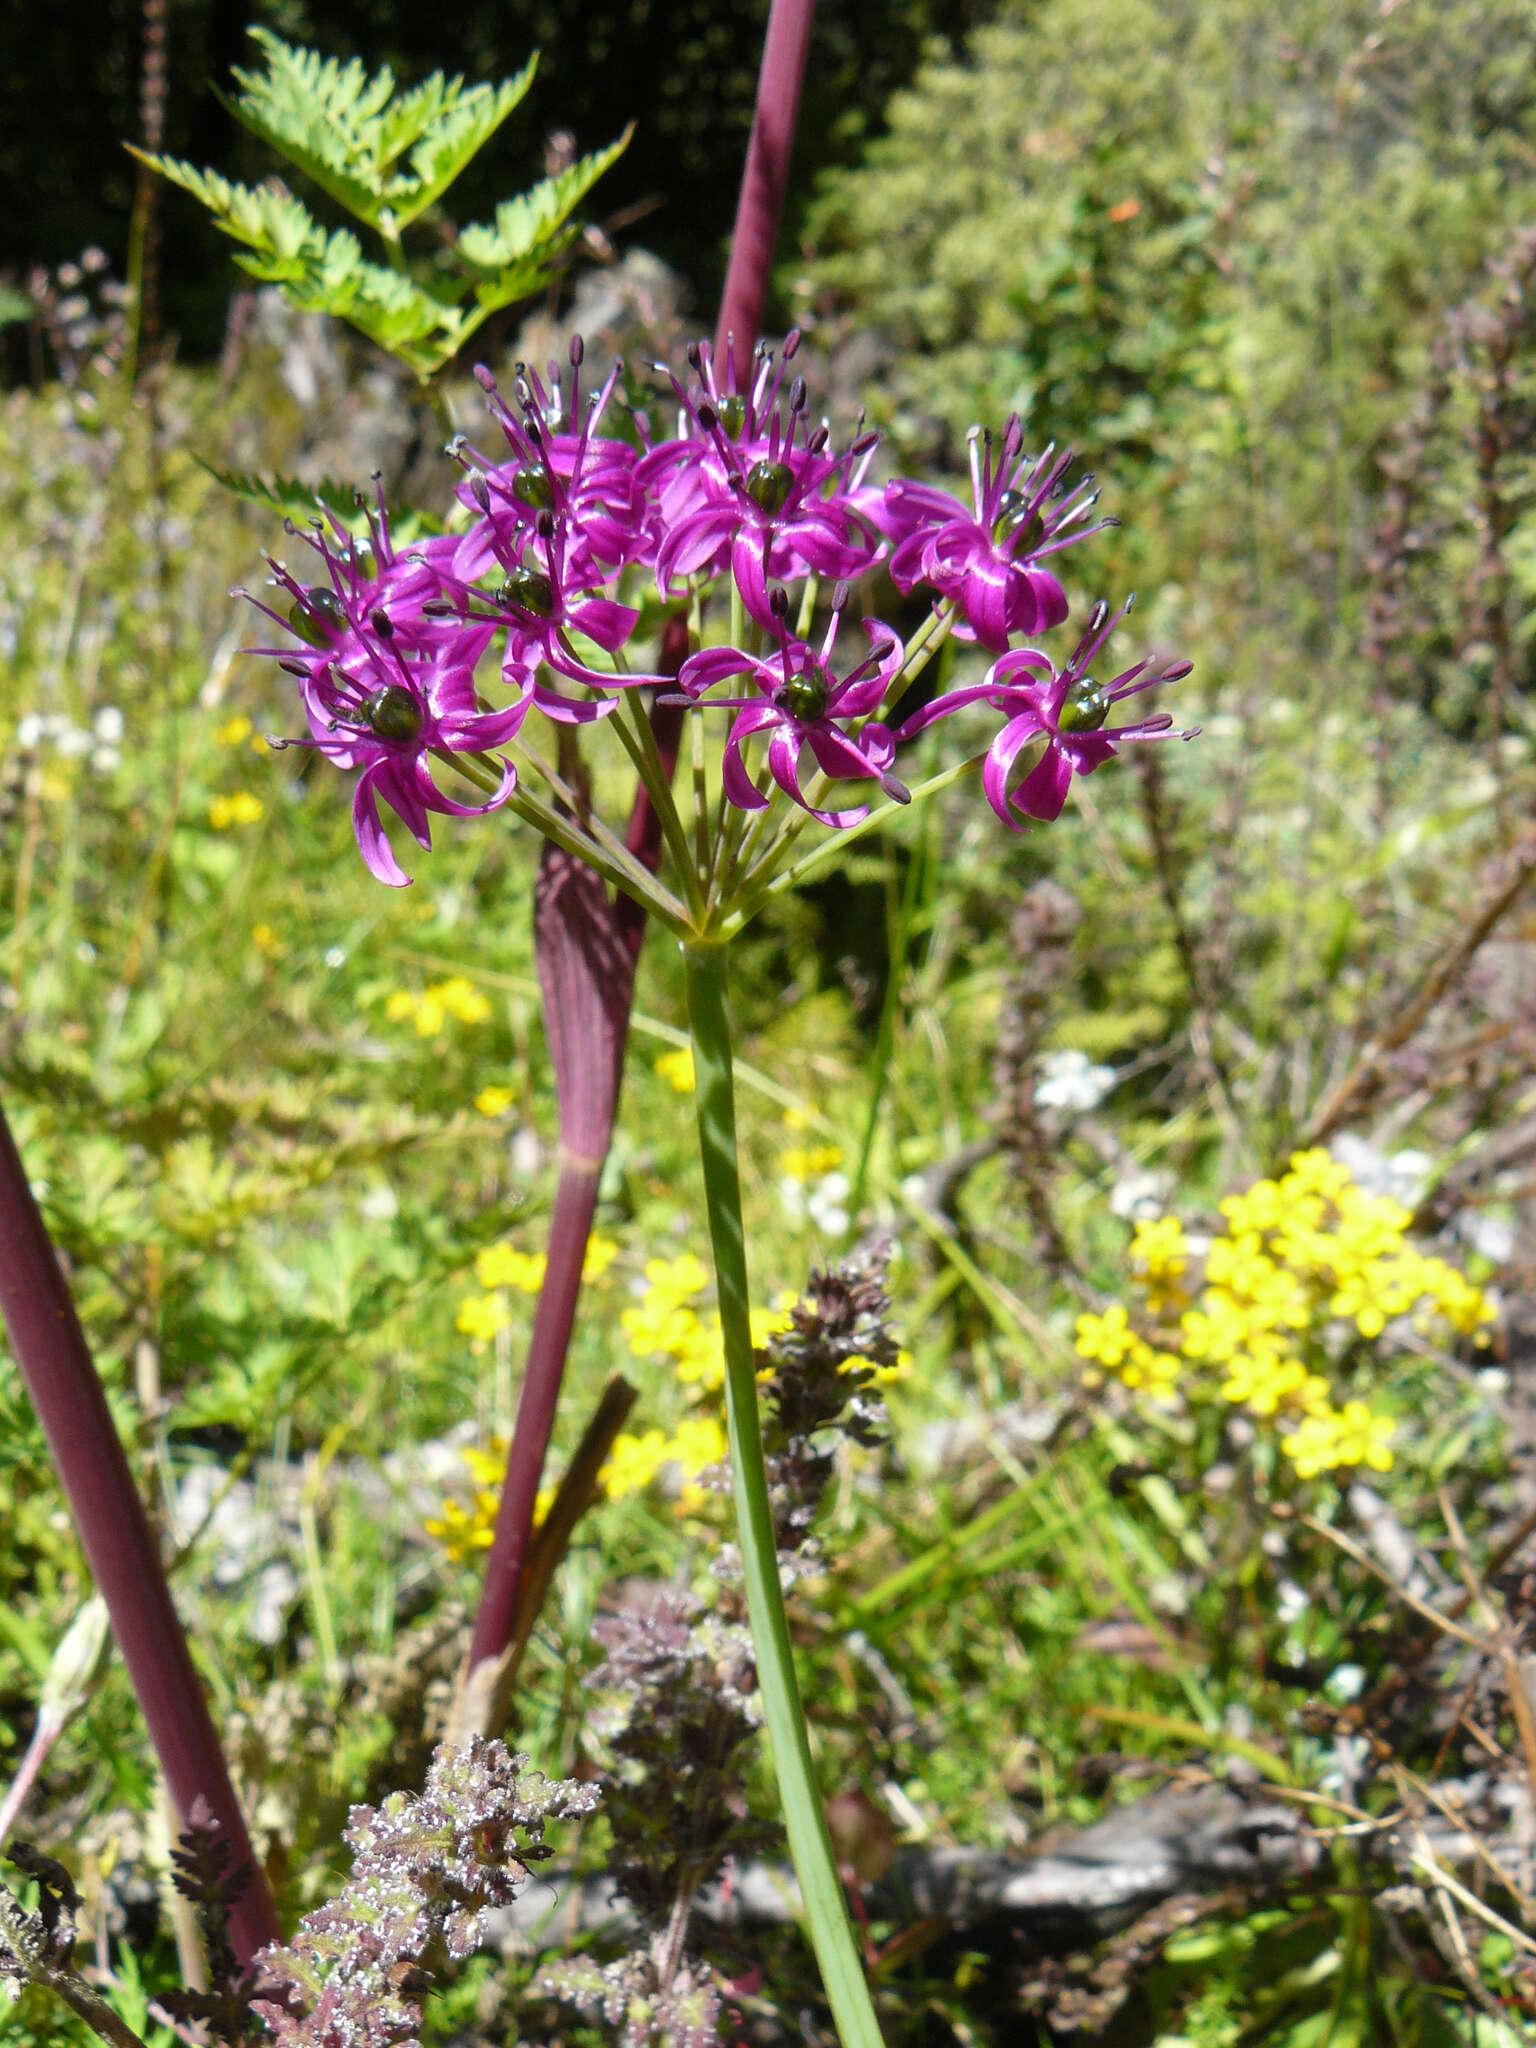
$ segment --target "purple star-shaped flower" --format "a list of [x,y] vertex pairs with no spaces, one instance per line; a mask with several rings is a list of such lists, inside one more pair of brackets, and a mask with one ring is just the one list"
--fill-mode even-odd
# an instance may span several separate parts
[[[905,660],[903,645],[879,619],[867,618],[862,623],[871,646],[865,659],[839,679],[831,667],[832,648],[849,597],[845,586],[835,592],[832,617],[819,649],[788,632],[785,594],[776,590],[771,613],[780,642],[778,654],[760,659],[733,648],[705,648],[685,661],[678,681],[690,700],[699,702],[714,685],[734,675],[746,674],[760,695],[708,699],[710,706],[737,711],[723,750],[722,787],[730,803],[743,810],[765,810],[770,798],[754,783],[743,758],[743,745],[754,736],[768,735],[767,770],[783,793],[821,823],[836,828],[851,826],[868,815],[868,804],[837,811],[820,810],[807,802],[798,782],[802,753],[808,750],[817,767],[832,780],[873,780],[893,800],[907,802],[907,791],[891,771],[896,746],[888,726],[869,715],[878,710]],[[846,721],[865,721],[851,730]]]
[[895,478],[886,487],[886,506],[896,542],[889,567],[893,581],[904,595],[922,583],[959,604],[967,626],[957,631],[1000,655],[1013,633],[1046,631],[1066,618],[1067,603],[1060,581],[1041,563],[1057,551],[1119,522],[1109,519],[1081,526],[1097,499],[1089,476],[1067,491],[1062,484],[1072,459],[1070,451],[1057,457],[1049,446],[1037,459],[1021,456],[1022,430],[1017,414],[1009,417],[995,468],[992,439],[973,430],[969,437],[972,506],[932,486]]
[[495,632],[494,624],[444,615],[441,576],[419,553],[395,554],[382,508],[365,547],[336,526],[335,545],[323,531],[305,538],[326,565],[327,582],[305,588],[280,563],[272,562],[275,582],[293,598],[288,618],[256,599],[257,607],[295,636],[296,646],[247,650],[273,656],[298,682],[310,729],[309,739],[273,743],[311,745],[342,769],[360,771],[353,802],[353,828],[365,863],[378,879],[394,887],[408,884],[382,828],[378,800],[388,802],[422,846],[430,851],[429,815],[478,816],[503,804],[515,789],[515,769],[500,762],[501,779],[484,804],[463,805],[439,790],[428,767],[428,755],[479,754],[504,744],[520,728],[533,696],[526,685],[506,708],[485,711],[476,694],[473,668]]
[[624,365],[619,360],[582,411],[580,385],[583,345],[577,335],[570,343],[570,391],[564,394],[557,364],[551,364],[549,388],[523,363],[516,370],[517,411],[507,405],[487,368],[478,365],[475,371],[511,451],[511,459],[494,465],[459,439],[449,449],[471,472],[457,494],[461,503],[480,512],[480,520],[456,546],[452,567],[462,582],[474,582],[499,562],[516,564],[535,539],[540,514],[551,511],[562,519],[568,535],[569,574],[586,588],[600,585],[629,563],[654,558],[654,542],[647,529],[647,507],[637,481],[637,450],[596,432]]
[[[1113,756],[1120,742],[1170,736],[1192,738],[1198,727],[1174,735],[1171,715],[1162,712],[1128,726],[1106,726],[1115,703],[1158,685],[1181,680],[1193,667],[1188,661],[1145,658],[1103,686],[1094,681],[1087,668],[1132,604],[1130,600],[1111,618],[1104,602],[1096,605],[1085,634],[1068,663],[1061,670],[1039,649],[1023,648],[1001,655],[983,682],[940,696],[902,724],[895,736],[899,743],[968,705],[983,701],[1006,714],[1006,722],[988,751],[981,781],[992,809],[1011,829],[1018,830],[1027,818],[1047,822],[1059,817],[1074,773],[1087,776]],[[1044,752],[1016,787],[1009,788],[1018,755],[1032,740],[1045,739]]]
[[[806,381],[796,375],[782,407],[776,402],[783,374],[774,377],[772,353],[759,351],[759,370],[749,398],[718,387],[705,345],[696,343],[688,353],[706,394],[696,402],[668,371],[686,431],[643,456],[638,473],[658,512],[661,536],[656,558],[657,586],[666,597],[679,581],[696,574],[717,575],[729,565],[749,614],[769,631],[777,630],[768,585],[815,575],[839,579],[859,576],[873,563],[881,545],[880,531],[867,512],[864,478],[878,438],[859,435],[841,457],[828,453],[829,428],[806,425]],[[788,361],[799,338],[793,332],[784,345]]]

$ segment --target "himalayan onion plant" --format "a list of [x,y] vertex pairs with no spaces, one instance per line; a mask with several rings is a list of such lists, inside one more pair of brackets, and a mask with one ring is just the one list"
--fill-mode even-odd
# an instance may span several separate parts
[[[727,979],[728,948],[763,906],[827,865],[841,848],[980,764],[984,798],[1009,830],[1058,817],[1073,781],[1108,762],[1122,743],[1172,735],[1169,712],[1118,708],[1187,673],[1189,664],[1147,655],[1112,673],[1111,638],[1129,610],[1098,603],[1060,653],[1042,644],[1069,616],[1057,558],[1102,528],[1090,479],[1074,480],[1069,454],[1026,452],[1020,421],[971,438],[968,500],[911,479],[873,480],[877,436],[814,419],[792,332],[778,351],[760,344],[747,362],[698,342],[680,371],[658,364],[657,404],[638,402],[620,364],[588,395],[579,338],[546,378],[520,364],[508,393],[482,368],[488,431],[449,444],[462,475],[456,531],[397,547],[382,496],[366,509],[366,536],[316,520],[256,604],[279,631],[267,648],[296,686],[301,734],[273,744],[309,746],[350,778],[357,849],[381,885],[409,883],[385,817],[429,851],[433,821],[513,817],[676,935],[684,954],[703,1182],[724,1341],[728,1443],[749,1613],[775,1769],[814,1946],[845,2048],[870,2048],[880,2037],[848,1923],[815,1783],[780,1587],[757,1407],[735,1133]],[[597,806],[583,748],[616,744],[630,759],[660,824],[664,858],[653,872]],[[883,570],[899,592],[928,600],[910,638],[854,603]],[[932,696],[923,674],[947,640],[976,648],[977,677]],[[682,787],[675,792],[652,719],[669,712],[684,719]]]

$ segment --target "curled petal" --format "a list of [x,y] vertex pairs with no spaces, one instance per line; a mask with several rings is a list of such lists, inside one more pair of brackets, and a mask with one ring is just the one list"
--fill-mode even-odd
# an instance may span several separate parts
[[393,853],[383,828],[379,812],[376,787],[383,764],[379,764],[361,774],[355,789],[353,801],[353,827],[358,846],[366,866],[376,879],[390,887],[410,886],[411,879],[400,866]]
[[769,800],[756,787],[746,769],[742,754],[743,743],[757,732],[778,723],[778,715],[771,705],[764,703],[742,710],[734,720],[724,748],[722,767],[722,787],[727,798],[737,808],[756,811],[766,808]]
[[700,650],[685,661],[678,677],[680,687],[690,696],[697,697],[727,677],[752,671],[756,665],[751,657],[733,648],[714,647]]
[[732,572],[748,614],[769,632],[778,631],[778,623],[770,607],[762,536],[750,526],[738,532],[733,540],[731,555]]
[[1029,710],[1010,720],[994,740],[983,765],[982,778],[984,792],[993,810],[1012,830],[1022,829],[1011,807],[1008,784],[1017,755],[1030,740],[1046,732],[1038,713]]
[[1053,742],[1041,759],[1012,794],[1012,805],[1019,813],[1050,823],[1060,815],[1070,786],[1074,765],[1059,742]]
[[895,736],[898,743],[903,743],[942,719],[974,703],[993,700],[999,695],[991,680],[979,684],[966,686],[938,696],[914,713],[898,727]]

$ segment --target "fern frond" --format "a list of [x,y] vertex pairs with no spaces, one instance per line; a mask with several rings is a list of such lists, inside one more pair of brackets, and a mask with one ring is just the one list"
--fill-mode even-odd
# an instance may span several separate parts
[[498,205],[492,225],[470,225],[461,232],[458,251],[478,268],[493,269],[509,266],[551,240],[589,190],[626,149],[634,131],[632,123],[615,142],[572,163],[567,169],[519,196]]
[[325,231],[301,202],[276,178],[254,188],[224,179],[218,172],[201,170],[187,161],[141,151],[130,146],[130,153],[199,200],[213,215],[218,226],[229,235],[275,260],[298,262],[308,249],[318,253],[328,240]]
[[[199,466],[235,497],[303,527],[318,514],[328,514],[340,527],[355,535],[366,535],[369,528],[356,488],[329,477],[313,484],[280,475],[225,470],[194,456]],[[443,532],[443,523],[433,514],[392,503],[390,509],[391,536],[397,547]]]
[[524,96],[534,76],[536,57],[502,84],[466,86],[463,79],[438,73],[396,98],[394,76],[387,66],[371,76],[357,60],[346,63],[293,47],[266,29],[254,28],[251,36],[266,57],[266,72],[234,68],[241,93],[227,105],[238,119],[358,219],[393,237],[441,196]]

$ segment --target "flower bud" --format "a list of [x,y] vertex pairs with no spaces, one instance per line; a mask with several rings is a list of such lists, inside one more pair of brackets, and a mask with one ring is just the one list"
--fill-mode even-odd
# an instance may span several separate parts
[[828,707],[829,695],[825,674],[818,668],[813,667],[791,676],[783,686],[781,703],[791,716],[803,722],[812,722],[824,716]]
[[526,465],[515,471],[511,483],[512,494],[523,506],[535,511],[550,508],[554,502],[553,480],[546,464],[541,462]]
[[554,588],[548,576],[536,570],[518,567],[497,592],[500,602],[546,620],[554,614]]
[[374,691],[364,703],[364,716],[371,730],[380,738],[408,744],[419,737],[424,723],[423,710],[414,693],[403,685],[387,684]]
[[762,459],[752,465],[746,479],[747,493],[759,509],[771,516],[782,509],[792,491],[794,479],[792,469],[785,463]]
[[289,623],[297,636],[313,647],[324,648],[338,635],[346,630],[347,620],[336,593],[325,585],[306,589],[303,600],[294,604],[288,612]]
[[1094,682],[1091,677],[1085,676],[1072,683],[1065,694],[1056,719],[1058,731],[1069,734],[1091,733],[1101,729],[1109,716],[1111,701],[1106,690]]

